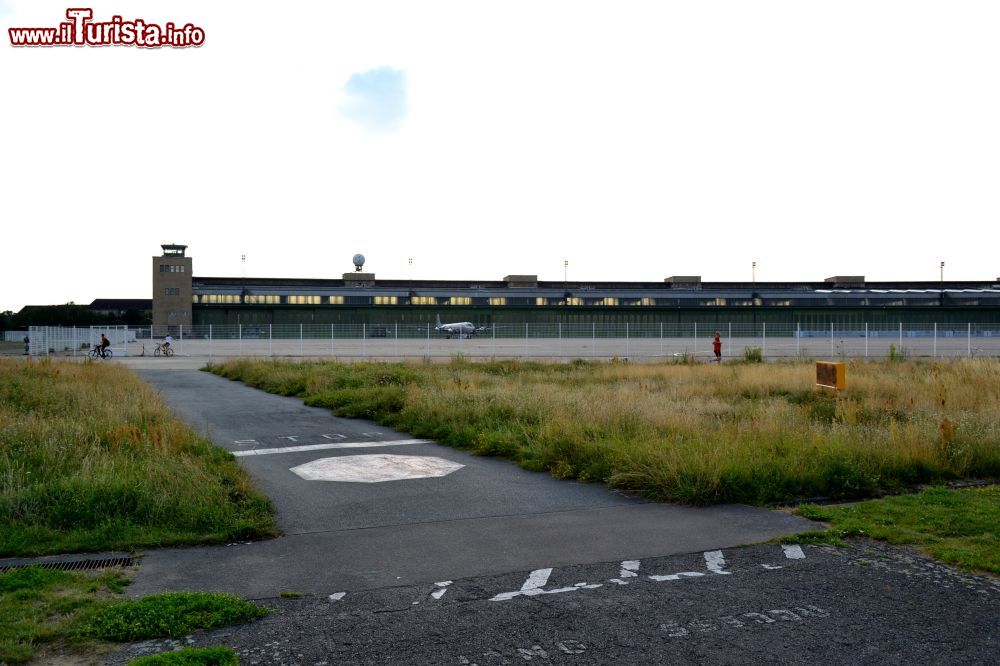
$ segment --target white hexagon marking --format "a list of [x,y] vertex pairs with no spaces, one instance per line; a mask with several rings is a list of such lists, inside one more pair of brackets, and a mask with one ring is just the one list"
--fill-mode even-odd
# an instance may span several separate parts
[[332,457],[319,459],[289,469],[304,480],[314,480],[371,483],[387,481],[445,476],[465,466],[464,465],[436,457],[381,454]]

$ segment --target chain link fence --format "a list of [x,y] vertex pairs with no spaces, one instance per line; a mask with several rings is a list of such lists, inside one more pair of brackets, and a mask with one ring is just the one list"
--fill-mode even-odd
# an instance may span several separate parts
[[[717,331],[721,337],[723,361],[758,355],[765,359],[802,358],[842,359],[853,358],[944,358],[1000,356],[1000,324],[917,324],[805,327],[800,324],[724,324],[715,326],[693,323],[594,323],[584,324],[497,324],[470,334],[445,333],[428,324],[249,325],[184,327],[171,329],[176,355],[199,357],[310,357],[393,359],[404,358],[446,358],[459,355],[470,358],[574,358],[651,360],[676,358],[713,359],[712,340]],[[152,356],[156,346],[168,333],[166,327],[129,328],[125,327],[31,327],[28,333],[30,355],[86,356],[103,333],[109,336],[115,356]]]

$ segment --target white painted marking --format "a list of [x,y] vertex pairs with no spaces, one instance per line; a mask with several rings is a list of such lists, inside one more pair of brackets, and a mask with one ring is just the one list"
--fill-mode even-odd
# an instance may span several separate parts
[[326,439],[346,439],[346,435],[340,434],[324,434],[320,436]]
[[432,456],[410,456],[383,454],[344,456],[319,459],[291,468],[290,471],[306,480],[372,483],[445,476],[464,467],[464,465]]
[[384,433],[378,432],[362,432],[361,435],[364,436],[371,437],[375,438],[384,436]]
[[338,601],[346,596],[346,592],[339,592],[337,593],[331,594],[328,598],[331,603]]
[[432,592],[431,596],[436,599],[440,600],[447,591],[447,587],[452,584],[453,581],[444,581],[435,583],[440,589]]
[[245,440],[234,440],[234,444],[238,446],[247,446],[257,444],[257,440],[253,439],[249,439]]
[[731,573],[724,570],[725,564],[725,559],[721,550],[714,551],[709,551],[704,553],[704,557],[707,569],[715,574],[728,575]]
[[297,442],[298,440],[298,436],[282,436],[278,438],[281,439],[287,439],[293,442]]
[[805,555],[800,546],[798,545],[782,545],[785,557],[788,559],[805,559]]
[[776,570],[783,569],[783,567],[779,565],[762,564],[761,566],[766,569],[769,570]]
[[640,566],[640,561],[622,561],[619,578],[637,577]]
[[596,589],[603,585],[599,584],[578,583],[571,587],[559,588],[548,590],[543,589],[547,583],[552,571],[552,568],[533,570],[519,591],[500,593],[489,600],[494,601],[503,601],[512,599],[518,596],[533,596],[541,594],[556,594],[575,591],[585,589]]
[[655,581],[669,581],[678,580],[684,577],[700,577],[706,574],[699,572],[680,572],[676,574],[666,575],[654,575],[648,576],[649,579]]
[[533,570],[525,582],[522,586],[521,591],[523,592],[535,589],[543,588],[547,582],[552,572],[552,568]]
[[378,442],[350,442],[330,443],[272,448],[232,452],[235,457],[291,453],[306,451],[354,448],[366,448],[430,443],[430,440],[420,439],[404,439]]

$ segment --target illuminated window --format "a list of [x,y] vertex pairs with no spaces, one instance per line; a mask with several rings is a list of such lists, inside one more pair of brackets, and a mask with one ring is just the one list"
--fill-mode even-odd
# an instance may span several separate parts
[[240,303],[240,296],[231,294],[206,294],[201,297],[201,303]]
[[653,306],[656,302],[654,298],[648,297],[643,297],[641,298],[632,300],[628,302],[629,305],[636,306]]
[[505,306],[507,301],[506,297],[489,297],[489,304],[492,306]]
[[416,305],[436,305],[437,301],[436,297],[430,296],[415,296],[411,298],[411,304]]
[[374,296],[374,303],[377,305],[396,305],[398,302],[398,297],[394,296]]
[[538,306],[543,306],[548,305],[548,298],[544,297],[536,297],[535,301],[535,305]]
[[703,300],[699,303],[703,306],[724,306],[728,303],[725,298],[718,297],[711,299]]
[[250,304],[275,304],[280,303],[280,296],[276,295],[246,295],[244,298],[244,302]]
[[565,304],[571,306],[580,306],[584,305],[584,299],[580,297],[567,297],[565,300]]
[[199,296],[197,295],[193,295],[192,298],[192,302],[194,303],[198,303],[199,301]]
[[312,295],[289,295],[287,298],[287,304],[321,304],[321,297]]
[[344,296],[340,295],[332,295],[328,297],[329,301],[328,300],[329,304],[334,305],[342,305],[345,301]]
[[619,299],[616,297],[604,297],[597,305],[611,306],[615,306],[619,305]]
[[462,297],[454,296],[449,298],[449,305],[471,305],[471,297]]

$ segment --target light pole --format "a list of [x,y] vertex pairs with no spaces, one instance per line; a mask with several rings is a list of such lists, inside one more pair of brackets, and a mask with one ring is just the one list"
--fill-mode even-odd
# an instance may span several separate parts
[[756,284],[755,283],[755,274],[757,261],[753,261],[752,264],[752,283]]
[[568,282],[567,281],[568,262],[568,258],[566,261],[565,259],[563,263],[564,265],[564,283]]
[[943,284],[943,273],[945,265],[945,261],[941,261],[940,264],[940,280]]

